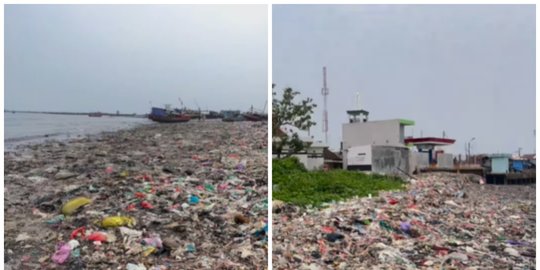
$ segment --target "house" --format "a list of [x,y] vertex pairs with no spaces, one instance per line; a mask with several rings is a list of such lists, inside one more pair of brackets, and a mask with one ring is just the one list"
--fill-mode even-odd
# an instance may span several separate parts
[[[273,138],[273,143],[278,142],[284,137],[291,137],[296,134],[303,143],[304,145],[304,149],[298,152],[294,153],[290,153],[289,149],[285,147],[282,151],[282,153],[292,156],[297,157],[302,164],[309,170],[314,170],[323,169],[324,165],[324,158],[323,153],[328,147],[321,141],[314,140],[314,139],[307,131],[301,130],[294,126],[290,125],[285,125],[280,127],[278,131],[278,136]],[[277,153],[273,153],[273,158],[277,158]]]

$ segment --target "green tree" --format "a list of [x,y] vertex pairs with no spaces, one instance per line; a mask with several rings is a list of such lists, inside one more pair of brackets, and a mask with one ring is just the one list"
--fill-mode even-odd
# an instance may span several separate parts
[[[304,149],[305,145],[303,141],[299,138],[298,134],[294,133],[291,137],[284,135],[279,128],[284,125],[291,125],[303,130],[307,130],[316,124],[311,117],[313,110],[316,106],[311,98],[307,98],[295,104],[294,98],[301,93],[290,88],[285,88],[281,99],[276,98],[277,94],[276,91],[273,91],[272,114],[272,138],[273,136],[272,148],[273,152],[280,158],[282,154],[289,156]],[[273,83],[273,88],[276,86]]]

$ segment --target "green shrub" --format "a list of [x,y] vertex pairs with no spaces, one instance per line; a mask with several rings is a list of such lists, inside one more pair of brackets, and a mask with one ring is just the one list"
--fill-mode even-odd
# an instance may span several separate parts
[[404,185],[402,181],[397,178],[351,171],[338,170],[334,170],[326,172],[321,171],[307,172],[303,166],[299,167],[296,161],[287,160],[279,161],[273,161],[273,198],[298,205],[303,206],[311,205],[319,208],[323,203],[342,200],[357,196],[361,197],[370,195],[377,196],[379,190],[390,190],[403,189]]
[[294,157],[286,157],[288,158],[278,159],[273,159],[272,164],[272,172],[279,175],[286,174],[294,172],[305,172],[307,171],[304,165],[300,162],[298,158]]

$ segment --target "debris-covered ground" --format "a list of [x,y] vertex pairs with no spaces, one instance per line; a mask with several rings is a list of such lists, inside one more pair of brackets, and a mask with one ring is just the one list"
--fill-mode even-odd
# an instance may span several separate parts
[[496,186],[479,184],[480,178],[476,176],[448,174],[424,174],[417,180],[412,180],[405,192],[383,192],[379,197],[355,199],[335,204],[321,210],[307,210],[275,201],[273,219],[273,265],[275,269],[498,269],[535,269],[535,186]]
[[99,137],[79,139],[68,143],[49,142],[20,149],[13,153],[4,153],[5,171],[4,237],[5,269],[253,269],[265,269],[267,265],[267,127],[265,123],[242,122],[228,123],[218,121],[192,122],[179,124],[154,124],[103,135]]

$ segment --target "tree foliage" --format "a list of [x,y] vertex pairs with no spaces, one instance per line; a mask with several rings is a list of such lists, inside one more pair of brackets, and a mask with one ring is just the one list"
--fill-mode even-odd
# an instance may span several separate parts
[[[278,100],[276,91],[273,91],[272,114],[272,136],[274,139],[272,144],[273,152],[277,154],[280,158],[282,154],[290,155],[298,152],[304,149],[305,145],[296,133],[289,137],[287,136],[281,136],[280,128],[285,125],[291,125],[301,130],[307,130],[316,124],[311,117],[313,110],[316,106],[311,98],[307,98],[295,104],[295,97],[301,93],[290,88],[284,88],[282,98]],[[273,83],[273,88],[276,86]]]

